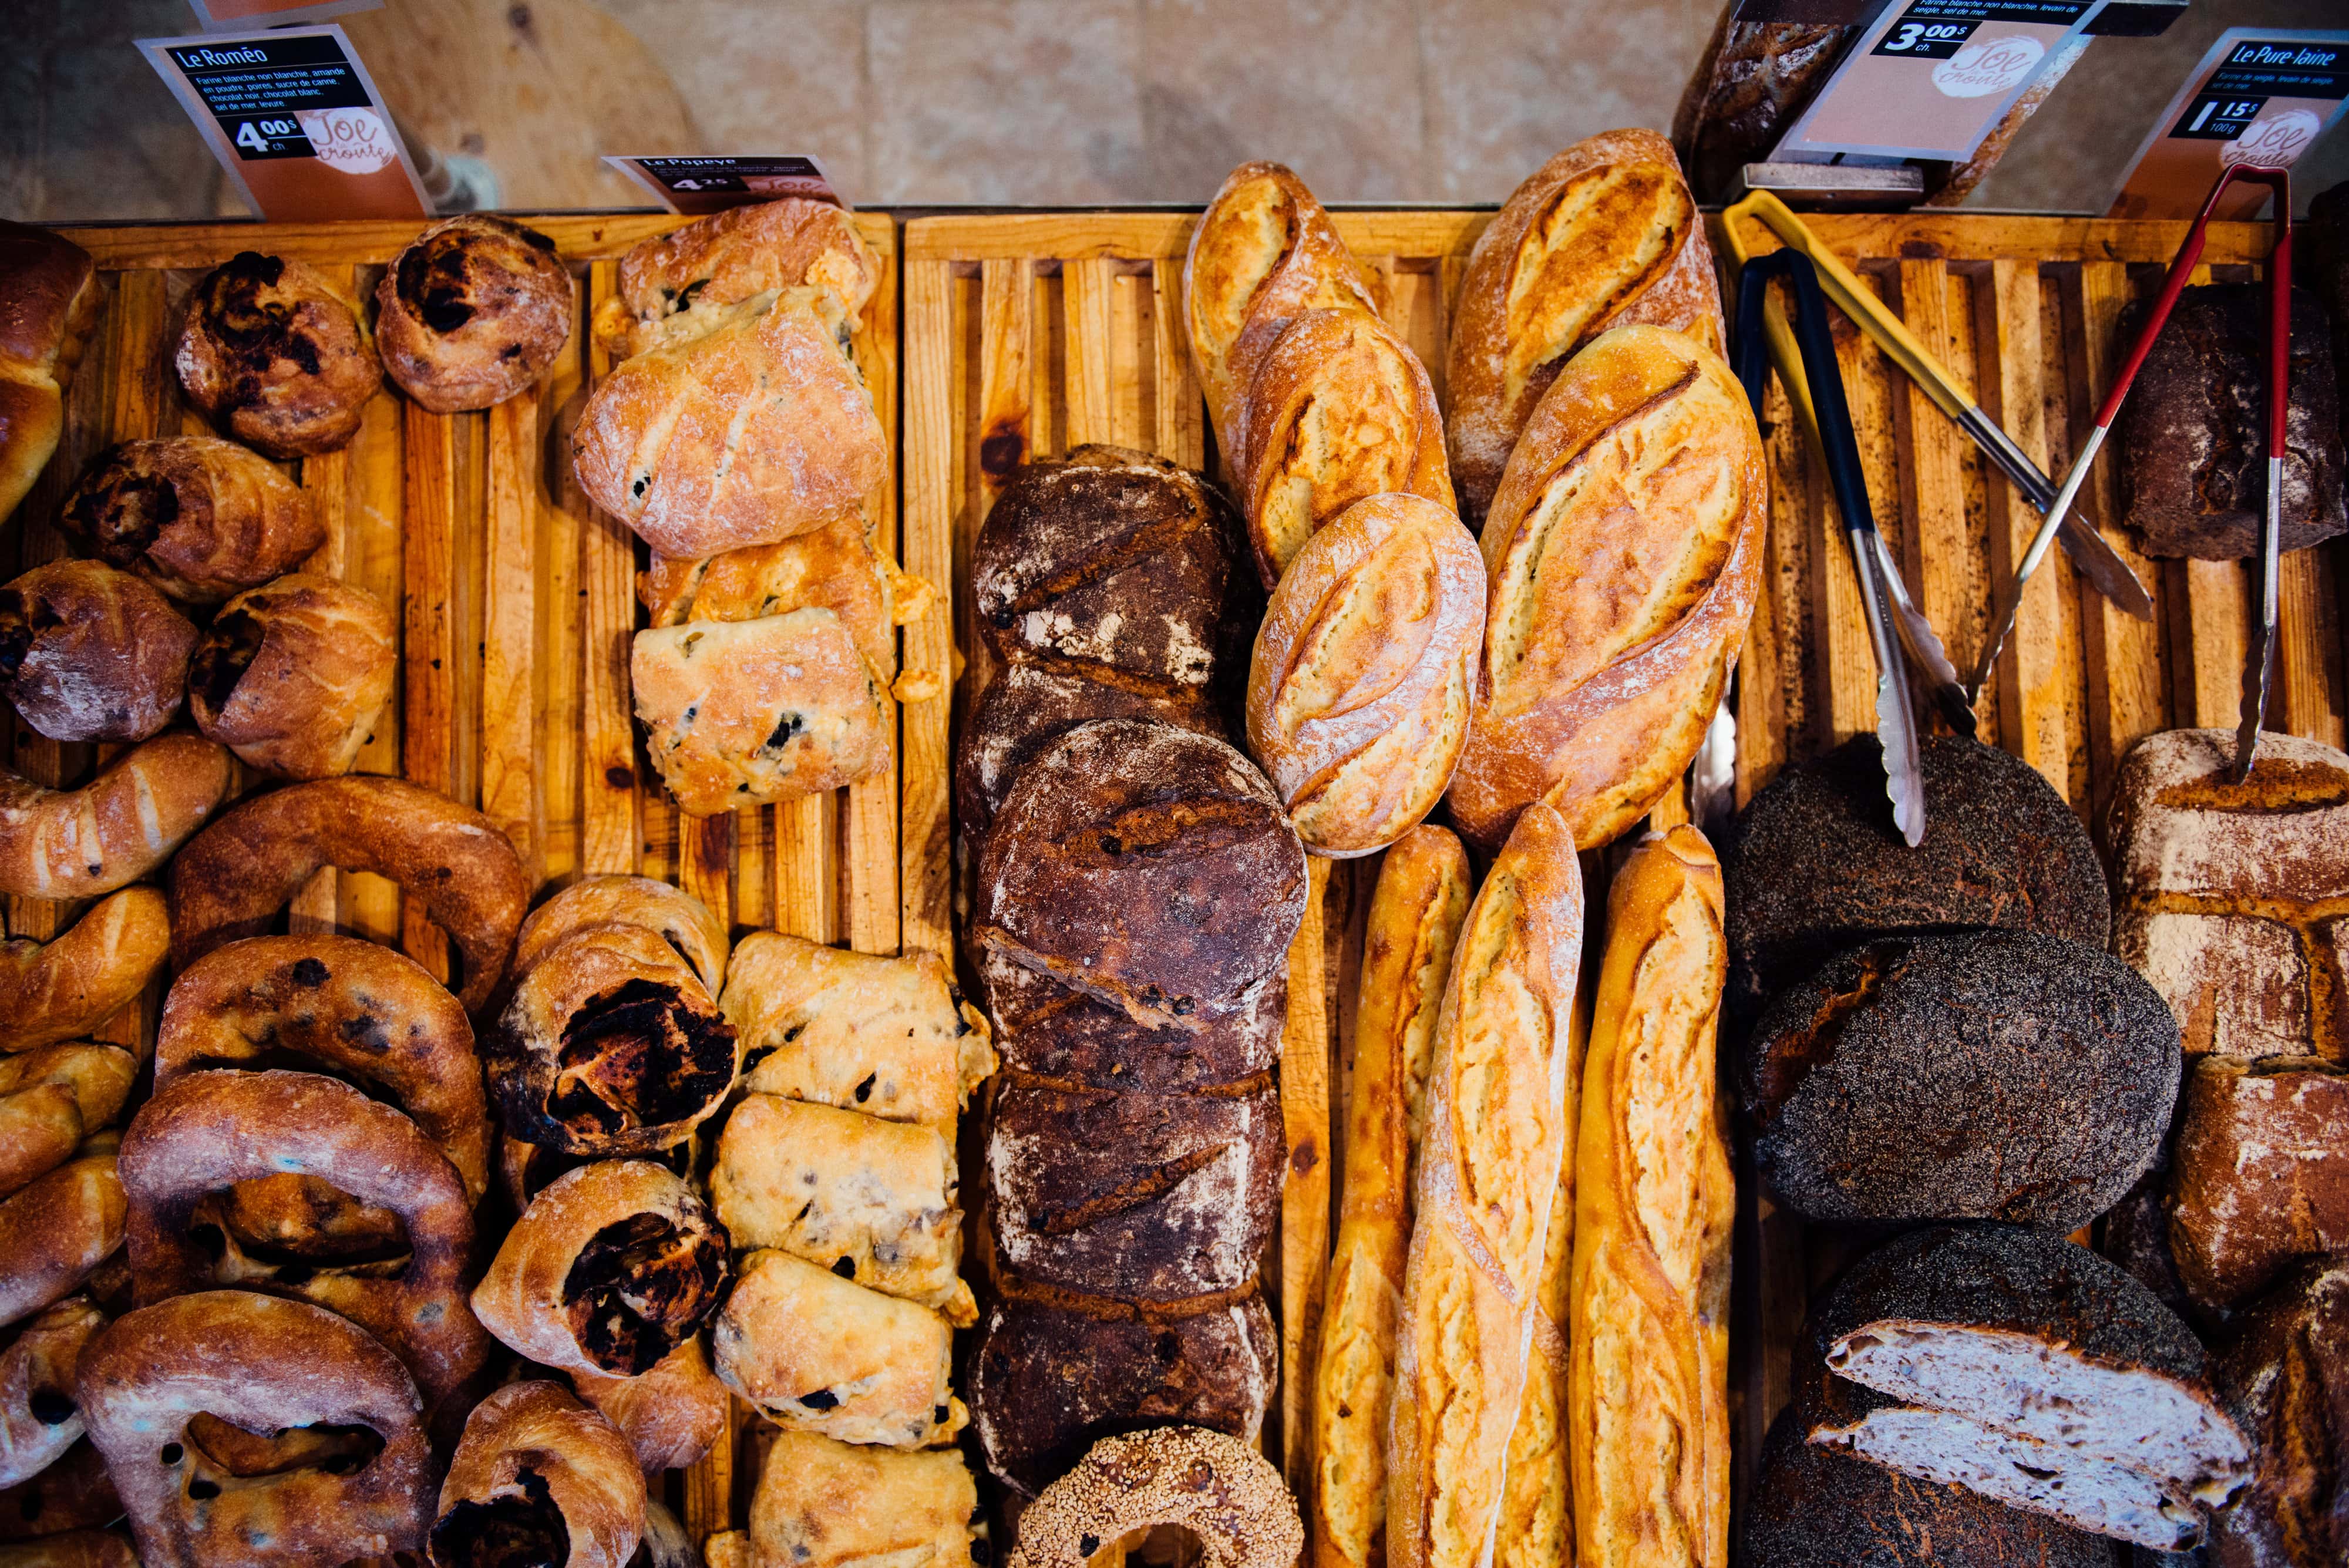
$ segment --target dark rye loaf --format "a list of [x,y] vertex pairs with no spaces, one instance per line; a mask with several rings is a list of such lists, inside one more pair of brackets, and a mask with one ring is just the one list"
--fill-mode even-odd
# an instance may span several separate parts
[[1783,772],[1734,817],[1722,842],[1731,968],[1727,994],[1733,1014],[1748,1023],[1776,992],[1804,978],[1838,950],[1878,936],[1996,926],[2043,931],[2103,948],[2111,920],[2103,871],[2093,842],[2064,799],[2025,763],[2002,751],[1958,737],[1928,737],[1920,746],[1929,821],[1921,844],[1909,849],[1893,824],[1877,738],[1865,734]]
[[1288,990],[1285,966],[1247,989],[1231,1011],[1211,1015],[1198,1027],[1143,1027],[1119,1009],[992,951],[982,954],[979,966],[995,1026],[995,1044],[1005,1067],[1017,1074],[1088,1088],[1185,1093],[1232,1085],[1270,1071],[1277,1064],[1286,1019]]
[[1789,1407],[1773,1424],[1764,1443],[1760,1469],[1744,1521],[1739,1560],[1744,1568],[2113,1568],[2111,1543],[2040,1515],[2007,1509],[1959,1487],[1918,1481],[1834,1450],[1806,1444],[1800,1412]]
[[1161,724],[1112,719],[1085,724],[1064,734],[1020,774],[987,839],[978,866],[974,937],[978,947],[1120,1008],[1143,1027],[1198,1030],[1210,1017],[1237,1011],[1248,989],[1282,966],[1303,914],[1308,888],[1303,847],[1263,776],[1244,755],[1223,742]]
[[[2262,284],[2209,284],[2184,289],[2152,348],[2116,423],[2127,500],[2126,521],[2147,555],[2233,561],[2261,551],[2266,492],[2268,290]],[[2292,290],[2289,400],[2281,534],[2282,550],[2299,550],[2344,531],[2341,412],[2327,327],[2319,300],[2305,288]],[[2144,306],[2126,310],[2117,342],[2133,343]]]
[[1922,1480],[1961,1484],[2003,1503],[2047,1513],[2075,1526],[2159,1550],[2178,1551],[2201,1540],[2207,1509],[2225,1500],[2243,1480],[2247,1451],[2242,1436],[2212,1390],[2207,1355],[2190,1330],[2137,1282],[2094,1252],[2045,1232],[2003,1225],[1913,1231],[1872,1251],[1849,1269],[1816,1307],[1795,1352],[1794,1400],[1814,1444],[1832,1444]]
[[2031,931],[1992,930],[1887,939],[1847,950],[1784,994],[1758,1023],[1739,1058],[1740,1091],[1757,1128],[1756,1168],[1781,1201],[1812,1220],[1852,1222],[2000,1220],[2068,1232],[2112,1208],[2155,1160],[2178,1094],[2181,1062],[2176,1021],[2144,979],[2101,950]]
[[2212,1568],[2335,1568],[2349,1561],[2349,1255],[2304,1264],[2244,1320],[2240,1335],[2216,1363],[2220,1387],[2233,1405],[2254,1447],[2256,1471],[2252,1483],[2214,1526],[2209,1550]]
[[990,1470],[1017,1492],[1032,1497],[1109,1433],[1175,1423],[1204,1427],[1255,1442],[1276,1381],[1278,1341],[1262,1295],[1251,1291],[1240,1300],[1193,1315],[1154,1321],[1142,1314],[1019,1299],[1001,1301],[989,1313],[970,1358],[968,1376],[975,1433]]

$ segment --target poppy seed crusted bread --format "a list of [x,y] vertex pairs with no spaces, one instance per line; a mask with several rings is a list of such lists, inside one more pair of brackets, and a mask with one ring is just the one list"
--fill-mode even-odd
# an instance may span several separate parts
[[1994,930],[1889,938],[1848,950],[1785,993],[1758,1023],[1739,1061],[1741,1096],[1757,1127],[1756,1168],[1780,1200],[1811,1219],[1836,1222],[1998,1220],[2069,1231],[2112,1208],[2155,1159],[2178,1093],[2181,1061],[2176,1025],[2164,1002],[2140,976],[2100,950],[2033,931]]
[[1880,935],[1995,926],[2047,932],[2103,948],[2110,931],[2105,877],[2093,842],[2064,799],[2025,763],[1998,749],[1956,737],[1927,737],[1920,745],[1929,822],[1920,845],[1908,848],[1893,823],[1877,739],[1865,733],[1827,753],[1785,769],[1733,819],[1722,842],[1731,962],[1728,997],[1733,1015],[1750,1021],[1775,993],[1807,975],[1837,950]]

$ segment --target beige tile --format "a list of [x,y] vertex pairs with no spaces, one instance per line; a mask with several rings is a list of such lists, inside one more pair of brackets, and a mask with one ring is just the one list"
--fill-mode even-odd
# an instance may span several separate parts
[[[214,156],[142,53],[119,40],[100,45],[62,45],[49,49],[40,82],[38,176],[25,187],[38,205],[30,215],[45,221],[202,219],[213,215],[224,182]],[[231,194],[228,208],[242,213],[242,202]]]
[[1417,6],[1409,0],[1151,0],[1146,8],[1143,108],[1154,200],[1202,203],[1236,163],[1253,158],[1273,159],[1292,165],[1325,202],[1413,200],[1425,189],[1427,159]]
[[596,0],[601,7],[628,27],[665,67],[689,109],[704,151],[745,153],[807,152],[819,158],[853,202],[878,202],[870,159],[864,0]]
[[1145,167],[1139,73],[1142,41],[1141,0],[875,0],[868,14],[868,56],[872,78],[874,201],[933,203],[989,202],[1076,203],[1133,202],[1153,195]]
[[1425,201],[1496,202],[1561,148],[1603,130],[1640,126],[1669,132],[1671,117],[1717,11],[1705,6],[1701,31],[1684,0],[1568,0],[1537,6],[1506,0],[1432,0],[1421,9],[1426,68],[1430,179],[1414,194]]

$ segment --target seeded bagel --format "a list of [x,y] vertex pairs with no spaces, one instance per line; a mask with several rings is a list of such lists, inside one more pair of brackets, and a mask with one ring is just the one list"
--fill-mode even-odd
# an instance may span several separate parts
[[1722,842],[1731,967],[1727,993],[1733,1015],[1750,1022],[1777,992],[1799,981],[1844,948],[1880,936],[1993,926],[2038,930],[2104,948],[2110,933],[2109,900],[2095,845],[2065,801],[2023,762],[1994,748],[1957,737],[1927,737],[1920,745],[1929,823],[1921,844],[1909,849],[1893,823],[1877,738],[1865,733],[1826,753],[1785,769],[1734,818]]
[[1839,1221],[2003,1220],[2068,1232],[2113,1207],[2156,1158],[2178,1094],[2182,1062],[2177,1028],[2165,1002],[2139,975],[2098,948],[2035,932],[1992,929],[1957,934],[1890,938],[1852,948],[1783,995],[1759,1023],[1740,1058],[1740,1094],[1757,1128],[1756,1166],[1780,1200],[1812,1220]]

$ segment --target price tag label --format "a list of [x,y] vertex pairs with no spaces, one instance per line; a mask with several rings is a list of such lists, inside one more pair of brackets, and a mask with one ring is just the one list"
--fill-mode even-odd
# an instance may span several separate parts
[[140,41],[140,47],[179,99],[249,202],[270,221],[428,217],[431,211],[409,157],[376,89],[339,26],[327,26],[254,33]]
[[794,197],[818,201],[849,208],[814,157],[804,155],[750,156],[746,155],[670,156],[607,155],[604,160],[646,188],[669,210],[682,214],[701,215],[732,207]]
[[207,32],[233,31],[322,20],[331,16],[380,8],[385,0],[189,0],[200,26]]
[[1825,161],[1843,156],[1967,160],[2040,70],[2090,18],[2099,0],[1909,0],[1889,6],[1861,34],[1828,81],[1773,154],[1778,161]]
[[[2129,218],[2190,218],[2198,213],[2222,169],[2239,161],[2289,168],[2342,112],[2349,99],[2349,32],[2279,32],[2263,29],[2233,29],[2222,35],[2170,102],[2143,143],[2110,215]],[[2215,215],[2235,221],[2254,217],[2270,196],[2265,188],[2254,186],[2229,191]]]

